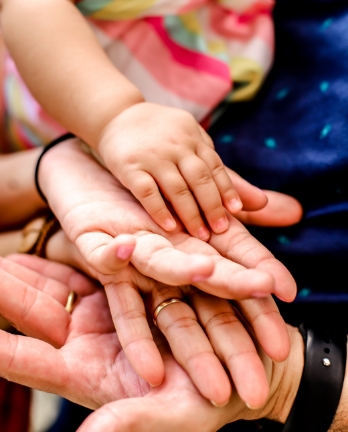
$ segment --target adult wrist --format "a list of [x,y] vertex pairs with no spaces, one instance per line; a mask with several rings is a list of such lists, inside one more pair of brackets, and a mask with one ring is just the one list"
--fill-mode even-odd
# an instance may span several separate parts
[[290,326],[288,326],[291,347],[290,354],[286,361],[279,363],[273,363],[272,379],[270,386],[270,397],[268,402],[260,416],[281,423],[285,423],[289,415],[295,400],[299,388],[304,366],[304,344],[303,339],[298,329]]
[[[290,329],[291,347],[291,353],[288,359],[284,364],[284,370],[280,381],[272,378],[273,385],[278,386],[273,404],[271,396],[267,406],[272,408],[266,417],[271,420],[286,424],[282,430],[327,430],[331,432],[340,432],[348,429],[347,405],[348,401],[348,385],[346,359],[345,352],[347,343],[345,334],[339,331],[325,332],[326,338],[322,340],[321,337],[324,327],[314,323],[307,323],[302,329],[302,337],[297,330]],[[319,358],[320,364],[324,368],[322,372],[315,369]],[[333,368],[328,376],[324,366]],[[331,344],[329,349],[323,350],[323,344]],[[304,355],[304,344],[307,344],[306,355]]]
[[[342,432],[348,430],[348,369],[346,364],[345,374],[344,378],[342,391],[338,407],[334,419],[330,428],[329,432]],[[348,351],[348,342],[347,344],[347,353]]]
[[[54,146],[49,149],[38,162],[36,173],[36,178],[37,186],[51,208],[51,203],[52,197],[50,193],[52,181],[53,182],[57,181],[55,174],[59,167],[62,162],[58,159],[60,159],[60,155],[64,154],[65,163],[69,164],[74,162],[71,158],[69,154],[65,153],[70,153],[70,149],[79,139],[72,136]],[[61,181],[65,181],[62,178]]]

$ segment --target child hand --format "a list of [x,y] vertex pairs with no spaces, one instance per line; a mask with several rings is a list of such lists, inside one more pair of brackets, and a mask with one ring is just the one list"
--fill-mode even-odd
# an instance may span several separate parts
[[140,202],[157,224],[167,231],[175,230],[176,223],[166,204],[165,199],[169,201],[190,234],[202,240],[208,240],[210,235],[200,212],[200,208],[212,230],[217,234],[226,231],[229,225],[225,209],[234,214],[242,209],[242,203],[220,158],[215,151],[211,139],[191,115],[181,110],[144,102],[132,106],[124,111],[109,123],[104,129],[99,146],[99,151],[107,167]]

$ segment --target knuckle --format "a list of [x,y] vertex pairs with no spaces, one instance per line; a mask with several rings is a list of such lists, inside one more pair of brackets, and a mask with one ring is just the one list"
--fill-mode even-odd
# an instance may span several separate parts
[[231,353],[227,356],[225,362],[227,363],[225,364],[230,364],[236,361],[236,359],[240,359],[244,357],[248,357],[256,355],[256,350],[251,348],[247,348],[245,349],[240,351],[236,351]]
[[225,168],[222,164],[218,163],[220,164],[215,164],[212,168],[211,172],[213,176],[219,176],[226,173]]
[[238,325],[241,323],[240,322],[236,316],[230,311],[226,311],[215,315],[209,319],[205,325],[205,327],[207,331],[211,331],[217,328],[217,327],[234,325],[232,326]]
[[191,197],[191,193],[189,189],[185,186],[179,186],[173,190],[173,195],[178,198],[185,199]]
[[154,198],[158,197],[158,193],[159,193],[157,186],[150,180],[142,180],[135,183],[132,188],[132,193],[137,197],[141,199],[148,200],[154,199]]
[[37,299],[38,294],[38,290],[30,291],[26,289],[23,294],[22,298],[21,303],[23,306],[21,310],[21,313],[17,322],[17,325],[20,325],[29,315]]
[[211,174],[207,169],[203,169],[198,172],[196,178],[196,184],[199,185],[205,185],[210,182],[211,182],[212,178]]
[[135,309],[130,309],[130,310],[119,312],[121,313],[113,313],[112,316],[115,325],[121,321],[128,321],[126,322],[132,321],[136,321],[141,320],[146,318],[145,312]]
[[7,348],[7,354],[8,360],[6,366],[1,374],[2,377],[10,381],[11,381],[11,370],[16,358],[16,354],[18,349],[18,338],[10,334],[7,334],[6,346]]
[[168,325],[164,326],[163,330],[164,334],[167,334],[172,331],[190,330],[191,329],[197,327],[197,319],[195,319],[195,317],[184,316],[186,317],[180,317],[175,319],[168,324]]

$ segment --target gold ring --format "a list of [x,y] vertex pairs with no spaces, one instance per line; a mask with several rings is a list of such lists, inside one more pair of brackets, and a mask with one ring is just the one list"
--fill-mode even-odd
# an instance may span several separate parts
[[175,297],[166,300],[160,303],[155,309],[153,313],[153,321],[156,326],[157,326],[157,319],[160,312],[166,307],[172,304],[177,303],[184,303],[184,302],[181,298]]
[[72,290],[69,294],[66,304],[65,308],[67,311],[67,312],[71,314],[74,308],[75,300],[76,302],[77,294],[73,291]]

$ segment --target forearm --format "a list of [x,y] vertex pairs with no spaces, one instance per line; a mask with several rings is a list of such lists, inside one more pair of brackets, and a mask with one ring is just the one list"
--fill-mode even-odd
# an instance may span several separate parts
[[83,17],[72,3],[67,0],[0,0],[2,5],[1,16],[1,25],[6,43],[15,62],[22,76],[33,94],[48,113],[68,130],[74,133],[96,149],[101,130],[111,119],[128,107],[143,100],[139,91],[115,68],[106,55]]
[[24,222],[42,208],[47,207],[39,196],[36,190],[34,178],[34,173],[37,160],[42,149],[36,149],[8,155],[4,155],[0,156],[0,186],[1,190],[0,197],[0,230],[4,230],[12,226],[15,226]]

